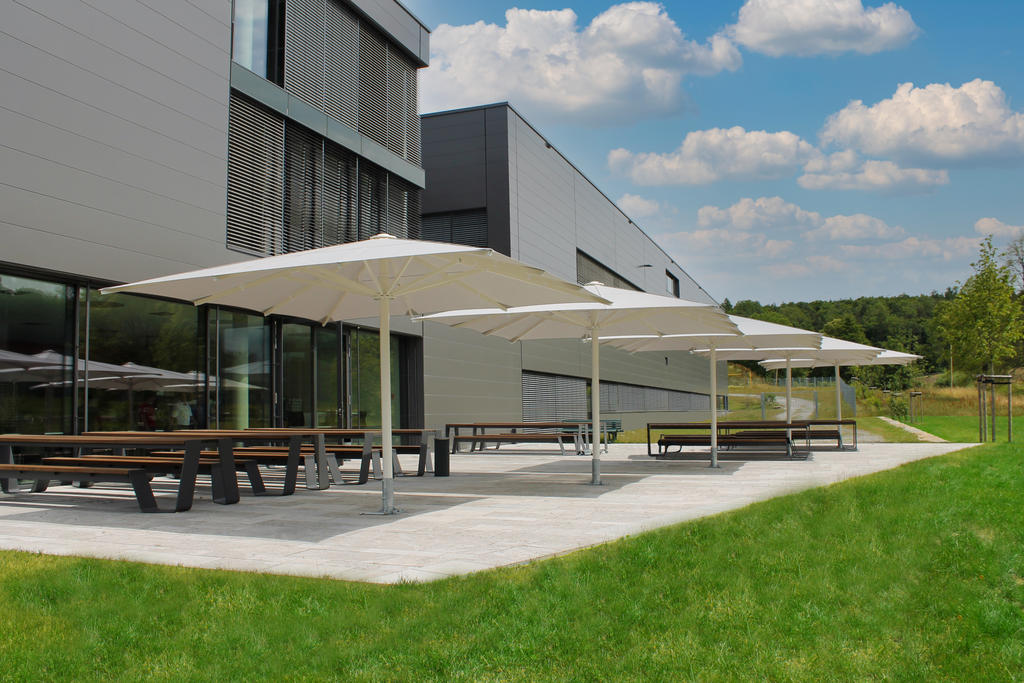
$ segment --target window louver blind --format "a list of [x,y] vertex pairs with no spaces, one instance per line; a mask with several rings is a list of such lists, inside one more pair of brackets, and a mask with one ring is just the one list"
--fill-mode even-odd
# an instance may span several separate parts
[[382,36],[364,23],[360,23],[359,46],[358,120],[358,131],[385,146],[388,146],[387,123],[387,108],[388,104],[387,89],[387,46]]
[[323,165],[323,139],[302,127],[289,122],[285,131],[285,186],[284,191],[285,223],[283,251],[290,252],[317,248],[324,245],[322,227]]
[[416,239],[420,238],[419,195],[419,189],[393,174],[388,174],[388,232],[397,237]]
[[359,52],[359,22],[354,14],[335,0],[326,0],[326,29],[325,96],[325,112],[358,130]]
[[278,253],[283,230],[284,120],[245,98],[232,94],[230,99],[229,118],[226,247],[252,255],[263,256]]
[[588,415],[587,404],[587,381],[582,378],[536,373],[524,371],[522,375],[523,413],[523,422],[557,421],[575,419],[586,419]]
[[324,169],[323,232],[324,245],[331,245],[354,241],[358,239],[356,227],[357,196],[357,164],[355,155],[335,144],[328,142],[325,145]]
[[418,73],[414,63],[382,34],[338,0],[288,0],[285,13],[285,61],[284,88],[302,100],[350,126],[410,162],[419,164],[421,160],[421,141],[418,111]]
[[[388,72],[387,79],[387,148],[407,160],[419,155],[417,150],[414,155],[413,148],[418,148],[418,128],[414,131],[410,124],[408,113],[412,104],[411,111],[416,112],[416,70],[410,61],[401,53],[389,45],[387,57]],[[417,133],[415,141],[413,133]]]
[[370,238],[386,229],[386,208],[385,204],[386,190],[386,173],[381,168],[364,161],[360,163],[359,176],[358,236],[360,240]]
[[611,382],[601,382],[601,401],[602,411],[614,412],[695,411],[708,409],[710,403],[707,395],[689,392]]
[[285,51],[284,88],[304,101],[321,110],[325,110],[325,65],[326,47],[325,24],[325,0],[287,0],[285,15]]
[[422,217],[421,230],[422,239],[462,244],[469,246],[484,247],[488,246],[487,216],[486,209],[474,209],[472,210],[428,215]]

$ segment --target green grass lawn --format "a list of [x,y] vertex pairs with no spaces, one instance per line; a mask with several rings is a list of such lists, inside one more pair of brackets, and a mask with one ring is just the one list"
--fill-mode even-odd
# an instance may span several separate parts
[[367,680],[800,680],[903,679],[1011,680],[1024,669],[1024,455],[1016,445],[999,444],[914,463],[889,471],[757,504],[744,509],[648,533],[548,561],[422,585],[383,586],[0,552],[0,595],[5,609],[0,633],[0,678],[15,680],[91,679],[242,680],[257,678]]
[[[968,443],[978,442],[979,436],[979,420],[977,415],[965,416],[937,416],[923,415],[912,425],[950,441]],[[1007,437],[1007,422],[1005,414],[996,418],[996,438],[998,442],[1005,442]],[[1024,417],[1015,417],[1013,421],[1014,440],[1024,440]],[[987,427],[991,428],[990,420]],[[991,433],[987,436],[991,440]]]
[[885,442],[892,443],[917,443],[921,441],[916,435],[906,430],[886,422],[875,416],[856,418],[859,429],[864,432],[869,432],[878,436]]

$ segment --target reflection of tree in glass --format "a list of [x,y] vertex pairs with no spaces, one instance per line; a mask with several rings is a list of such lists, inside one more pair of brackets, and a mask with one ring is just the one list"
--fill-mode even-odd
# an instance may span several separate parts
[[[353,355],[352,382],[353,404],[353,425],[358,426],[380,426],[380,390],[379,337],[377,333],[364,330],[357,330],[352,332]],[[399,343],[394,338],[391,347],[392,413],[397,424],[400,413]]]
[[[0,277],[0,349],[28,355],[50,350],[64,356],[71,352],[68,327],[73,309],[72,289],[60,284],[4,275]],[[0,432],[20,432],[27,433],[64,432],[70,430],[71,390],[59,384],[62,380],[70,378],[70,364],[64,376],[59,372],[44,377],[56,381],[54,385],[39,387],[42,378],[13,372],[0,375]]]
[[191,305],[120,294],[102,296],[94,292],[91,296],[90,343],[90,359],[119,364],[130,362],[180,372],[197,370],[199,357],[198,340],[197,309]]

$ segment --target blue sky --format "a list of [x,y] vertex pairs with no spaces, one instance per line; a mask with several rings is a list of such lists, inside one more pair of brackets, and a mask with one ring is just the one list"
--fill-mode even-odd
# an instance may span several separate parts
[[845,0],[720,0],[716,2],[525,2],[518,5],[458,0],[407,0],[406,5],[432,29],[431,68],[421,72],[421,109],[428,111],[508,100],[715,297],[769,302],[928,292],[967,278],[981,236],[992,233],[1000,246],[1024,231],[1024,85],[1020,71],[1024,3],[1013,0],[972,2]]

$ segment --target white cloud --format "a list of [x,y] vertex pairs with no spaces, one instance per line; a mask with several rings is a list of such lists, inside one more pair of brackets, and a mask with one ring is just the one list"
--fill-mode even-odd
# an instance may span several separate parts
[[992,235],[999,238],[1015,238],[1024,234],[1024,225],[1009,225],[995,218],[987,217],[982,217],[974,225],[975,232],[981,235]]
[[918,262],[923,258],[929,258],[949,261],[966,256],[977,251],[981,240],[975,237],[925,238],[910,236],[901,241],[875,245],[841,245],[839,248],[842,254],[849,257]]
[[708,75],[740,67],[741,57],[733,42],[722,35],[715,35],[702,45],[687,38],[661,5],[653,2],[629,2],[612,6],[582,29],[577,24],[578,15],[570,9],[552,11],[507,9],[505,26],[480,22],[462,26],[440,25],[431,33],[431,66],[421,73],[423,111],[475,105],[485,102],[507,100],[519,105],[532,114],[572,114],[596,123],[656,116],[681,110],[685,98],[681,85],[685,75]]
[[658,201],[650,199],[637,195],[626,193],[618,199],[617,204],[622,211],[631,217],[640,218],[652,216],[660,212],[661,206]]
[[858,99],[828,118],[821,136],[823,143],[836,143],[871,155],[889,157],[897,161],[926,165],[981,164],[1002,161],[1021,161],[1024,157],[1024,114],[1010,110],[1004,91],[990,81],[976,79],[957,87],[946,84],[932,84],[916,89],[911,82],[899,85],[893,96],[868,107]]
[[731,206],[723,209],[716,206],[707,205],[698,209],[698,225],[702,227],[727,226],[736,230],[761,230],[796,227],[815,227],[821,225],[822,217],[817,212],[809,212],[776,196],[777,197],[761,197],[757,199],[743,198]]
[[892,3],[865,8],[860,0],[748,0],[740,10],[737,23],[729,27],[727,33],[737,42],[751,50],[772,56],[794,55],[801,56],[855,52],[870,54],[903,46],[915,37],[919,31],[908,11]]
[[898,226],[891,226],[879,218],[864,214],[853,215],[837,215],[829,217],[823,220],[819,228],[804,233],[805,237],[809,239],[827,238],[833,240],[884,239],[892,239],[904,235],[904,230]]
[[757,199],[745,198],[726,208],[708,205],[698,209],[697,223],[700,228],[715,228],[740,231],[776,232],[780,231],[799,232],[803,238],[811,240],[826,239],[836,240],[891,239],[903,236],[905,231],[897,226],[891,226],[881,219],[865,214],[822,216],[819,212],[807,211],[778,197],[761,197]]
[[868,160],[861,162],[857,154],[850,149],[813,160],[804,167],[805,172],[797,181],[802,188],[813,190],[831,189],[840,190],[875,190],[889,192],[914,192],[949,183],[948,171],[913,168],[903,168],[890,161]]
[[691,231],[660,235],[657,239],[713,296],[766,301],[807,300],[855,295],[888,295],[944,288],[968,271],[968,264],[981,242],[978,236],[935,237],[926,235],[909,235],[900,227],[890,225],[880,218],[863,214],[823,216],[774,196],[755,199],[745,198],[728,207],[706,206],[699,210],[695,226]]
[[717,128],[689,132],[678,149],[667,154],[649,153],[635,153],[622,148],[612,150],[608,156],[609,167],[614,171],[626,175],[639,185],[705,184],[724,179],[765,179],[785,177],[820,154],[814,147],[791,132],[746,131],[743,127],[736,126],[728,129]]
[[721,228],[695,230],[691,232],[681,232],[659,236],[658,240],[666,243],[670,249],[676,248],[682,253],[695,252],[699,254],[714,253],[728,253],[730,258],[778,258],[788,253],[794,245],[794,241],[773,239],[759,233]]

